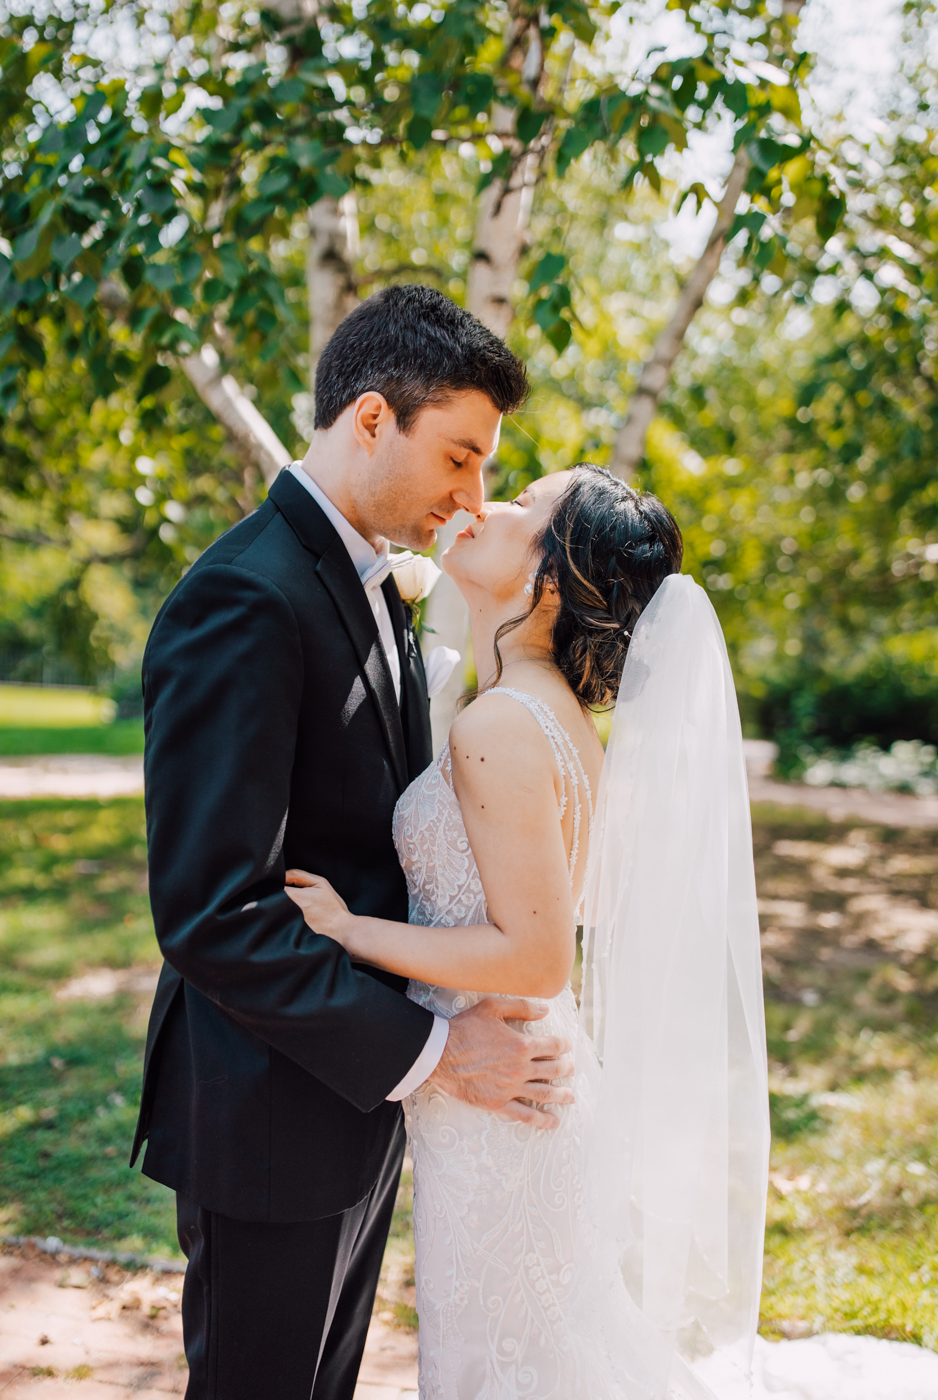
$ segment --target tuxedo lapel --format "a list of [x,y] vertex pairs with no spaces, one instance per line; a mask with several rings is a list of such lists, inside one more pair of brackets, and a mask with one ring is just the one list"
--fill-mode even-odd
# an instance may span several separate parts
[[305,547],[320,556],[316,571],[332,599],[361,664],[364,678],[378,711],[398,782],[402,791],[408,780],[403,725],[392,678],[373,614],[360,580],[344,544],[314,498],[285,470],[275,481],[269,493]]

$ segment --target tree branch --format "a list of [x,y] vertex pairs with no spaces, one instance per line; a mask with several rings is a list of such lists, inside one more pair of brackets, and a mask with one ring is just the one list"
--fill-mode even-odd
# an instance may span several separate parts
[[743,145],[737,153],[724,196],[718,207],[716,220],[704,251],[688,278],[670,322],[660,333],[650,354],[645,362],[625,420],[616,437],[610,470],[627,481],[633,475],[642,459],[648,429],[662,395],[669,382],[675,360],[683,344],[688,328],[703,302],[709,287],[718,270],[729,230],[751,165],[747,150]]
[[236,380],[230,375],[222,376],[218,354],[211,345],[205,344],[196,353],[179,359],[178,363],[202,400],[228,434],[245,462],[258,468],[269,487],[283,466],[290,464],[291,456],[269,424],[242,391]]

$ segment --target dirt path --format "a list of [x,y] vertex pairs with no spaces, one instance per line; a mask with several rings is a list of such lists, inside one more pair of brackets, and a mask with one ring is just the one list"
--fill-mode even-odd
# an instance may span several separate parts
[[[143,764],[140,756],[121,757],[102,755],[53,755],[36,757],[0,758],[0,799],[46,797],[77,798],[107,798],[140,794],[143,790]],[[860,821],[895,827],[938,828],[938,798],[924,799],[897,793],[874,794],[862,789],[822,788],[775,781],[766,775],[766,766],[759,742],[746,741],[752,802],[803,807],[823,812],[831,821],[842,821],[852,817]]]
[[103,799],[137,795],[143,793],[143,760],[141,756],[81,755],[45,755],[26,757],[0,757],[0,799],[50,797]]
[[[167,1395],[184,1395],[187,1376],[183,1351],[180,1305],[182,1275],[169,1273],[129,1272],[114,1264],[97,1265],[63,1256],[49,1257],[28,1246],[4,1249],[0,1257],[0,1398],[6,1400],[164,1400]],[[371,1328],[355,1400],[401,1400],[416,1395],[416,1340],[411,1334],[388,1328],[375,1319]]]

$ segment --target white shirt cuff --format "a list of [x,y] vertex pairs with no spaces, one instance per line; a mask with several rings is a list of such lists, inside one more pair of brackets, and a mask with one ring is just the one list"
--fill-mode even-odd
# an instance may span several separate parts
[[432,1074],[440,1061],[447,1042],[449,1023],[447,1019],[438,1015],[434,1015],[434,1024],[423,1050],[409,1072],[386,1097],[389,1102],[399,1102],[419,1088]]

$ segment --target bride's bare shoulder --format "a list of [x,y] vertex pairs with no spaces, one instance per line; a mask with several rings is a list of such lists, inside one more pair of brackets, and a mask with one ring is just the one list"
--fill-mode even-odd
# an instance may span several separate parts
[[502,761],[509,760],[513,754],[522,754],[531,749],[537,750],[548,743],[538,722],[523,704],[504,694],[482,695],[458,714],[450,729],[450,749],[455,763],[484,759],[486,751]]

